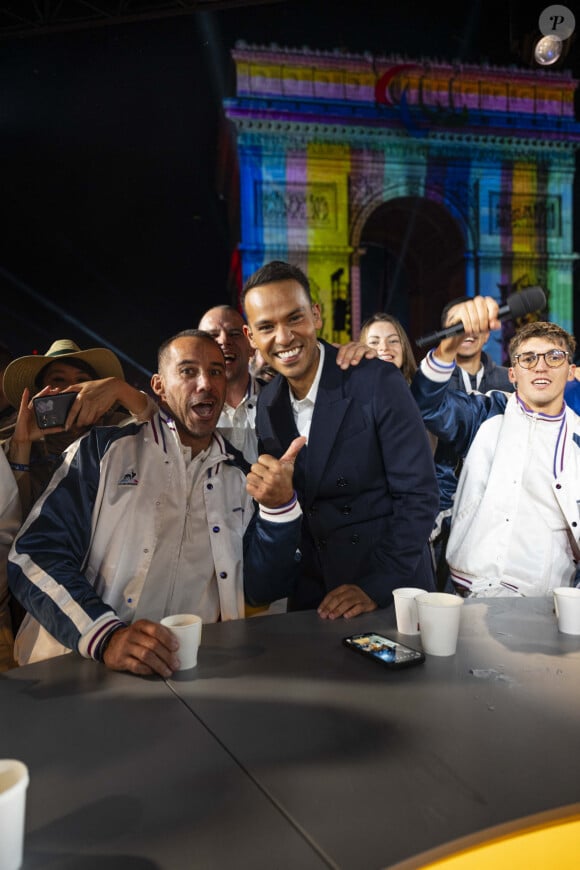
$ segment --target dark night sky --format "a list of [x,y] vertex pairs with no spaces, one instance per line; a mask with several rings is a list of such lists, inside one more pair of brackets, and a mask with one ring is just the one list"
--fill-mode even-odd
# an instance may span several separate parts
[[[518,63],[510,47],[510,30],[523,28],[521,11],[514,11],[510,28],[505,1],[456,3],[406,2],[393,10],[363,1],[356,3],[283,2],[221,11],[0,41],[2,201],[4,217],[0,243],[0,339],[18,354],[45,350],[55,338],[72,337],[83,347],[107,343],[151,370],[159,342],[174,332],[192,325],[209,305],[227,301],[227,277],[233,233],[227,221],[228,205],[218,191],[216,157],[222,97],[234,95],[234,69],[228,53],[238,38],[254,43],[401,54],[500,64]],[[531,2],[515,6],[527,9],[533,27],[537,19]],[[126,364],[127,375],[135,381],[135,372]]]

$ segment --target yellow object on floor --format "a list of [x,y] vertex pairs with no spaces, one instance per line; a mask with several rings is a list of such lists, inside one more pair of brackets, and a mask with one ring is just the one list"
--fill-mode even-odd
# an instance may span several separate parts
[[390,870],[491,870],[545,870],[550,867],[559,870],[577,870],[580,866],[580,803],[522,819],[518,821],[495,827],[458,840],[393,866]]

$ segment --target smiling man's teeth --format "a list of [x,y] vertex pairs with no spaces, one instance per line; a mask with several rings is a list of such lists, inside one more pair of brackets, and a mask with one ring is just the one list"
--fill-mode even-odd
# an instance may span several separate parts
[[292,350],[280,352],[277,353],[278,358],[282,360],[283,361],[286,359],[294,357],[298,352],[298,349],[292,349]]

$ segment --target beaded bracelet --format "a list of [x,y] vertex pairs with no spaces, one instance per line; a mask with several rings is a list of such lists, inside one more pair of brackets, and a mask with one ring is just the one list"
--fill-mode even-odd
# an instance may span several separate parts
[[16,471],[29,472],[30,470],[30,465],[26,464],[9,461],[10,468]]

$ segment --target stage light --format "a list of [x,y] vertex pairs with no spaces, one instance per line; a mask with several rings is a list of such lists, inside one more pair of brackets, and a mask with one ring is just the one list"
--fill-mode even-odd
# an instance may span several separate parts
[[540,15],[538,23],[539,30],[542,35],[535,44],[533,55],[535,61],[538,65],[547,66],[557,63],[568,52],[570,45],[569,41],[575,29],[575,18],[570,9],[562,5],[552,5],[544,9]]
[[553,35],[546,35],[539,39],[534,48],[534,59],[539,65],[546,66],[556,63],[560,58],[562,54],[563,42],[559,36]]

